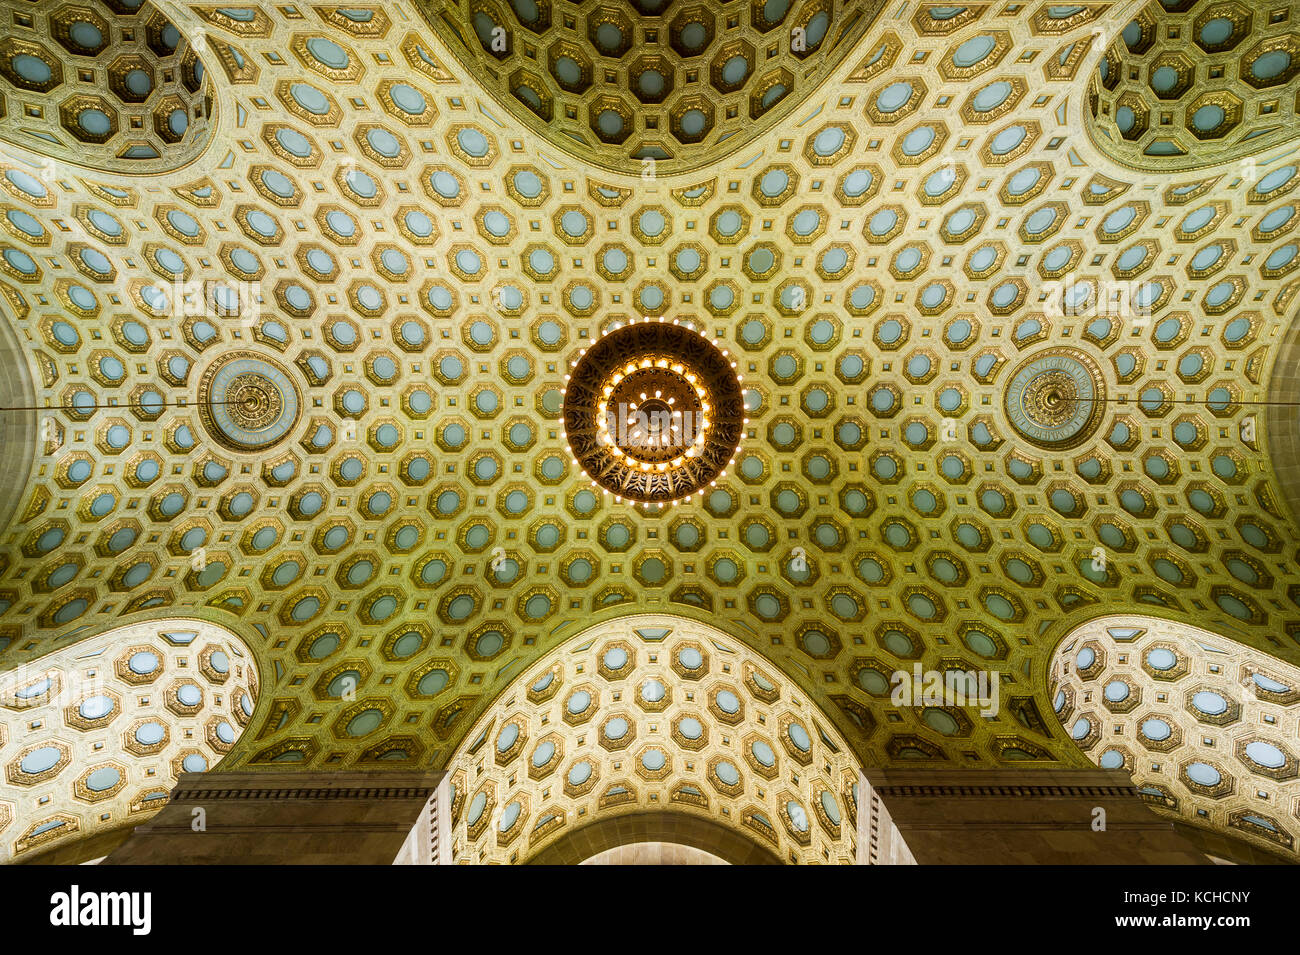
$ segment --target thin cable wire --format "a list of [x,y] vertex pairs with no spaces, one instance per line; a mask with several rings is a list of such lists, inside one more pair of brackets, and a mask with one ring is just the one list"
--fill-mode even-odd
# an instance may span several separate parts
[[[1231,400],[1218,402],[1212,402],[1207,399],[1169,399],[1169,403],[1188,405],[1210,404],[1227,407],[1240,406],[1259,406],[1300,407],[1300,402]],[[1072,401],[1092,403],[1137,404],[1145,400],[1140,397],[1134,399],[1124,398],[1087,398],[1073,397],[1066,400]],[[1162,399],[1161,404],[1166,403]]]
[[[83,412],[89,410],[121,408],[145,408],[145,402],[130,402],[123,404],[61,405],[39,406],[0,406],[0,412],[27,411],[64,411]],[[1209,404],[1225,407],[1267,406],[1278,407],[1300,407],[1300,401],[1234,400],[1212,402],[1208,399],[1183,398],[1167,400],[1172,404],[1193,405]],[[150,402],[147,407],[181,407],[216,406],[248,404],[248,401],[181,401],[177,402]],[[1092,398],[1072,397],[1066,400],[1084,403],[1137,404],[1145,400],[1140,397],[1134,398]]]
[[248,404],[248,401],[182,401],[180,402],[151,402],[147,405],[142,402],[130,402],[123,404],[63,405],[41,406],[22,406],[0,407],[0,412],[13,411],[52,411],[59,410],[81,412],[94,409],[124,408],[185,407],[230,405]]

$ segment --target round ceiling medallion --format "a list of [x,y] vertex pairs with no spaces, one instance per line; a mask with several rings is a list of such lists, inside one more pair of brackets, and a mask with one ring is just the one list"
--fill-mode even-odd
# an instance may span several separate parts
[[206,369],[199,383],[198,396],[200,417],[209,434],[223,446],[236,451],[255,451],[271,446],[285,437],[298,420],[301,404],[299,393],[288,371],[274,360],[247,352],[232,352],[221,357]]
[[1089,355],[1075,349],[1059,348],[1031,356],[1017,368],[1007,389],[1005,407],[1010,423],[1019,434],[1038,446],[1054,450],[1067,449],[1082,443],[1093,433],[1104,414],[1105,389],[1100,367]]
[[685,499],[717,481],[733,461],[746,423],[743,394],[733,360],[703,334],[685,326],[661,320],[638,322],[612,329],[579,356],[567,378],[563,404],[565,436],[571,456],[595,485],[622,500],[659,507]]

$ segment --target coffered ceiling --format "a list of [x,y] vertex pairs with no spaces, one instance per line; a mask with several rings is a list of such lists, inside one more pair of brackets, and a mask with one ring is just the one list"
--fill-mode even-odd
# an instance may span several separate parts
[[[813,2],[488,2],[351,6],[5,2],[0,65],[0,297],[13,348],[8,411],[0,483],[14,507],[0,554],[0,668],[14,668],[124,625],[182,617],[229,627],[256,660],[262,692],[228,765],[445,766],[509,683],[583,626],[642,611],[706,620],[806,696],[862,764],[1084,765],[1084,756],[1052,717],[1053,650],[1074,627],[1109,614],[1139,613],[1208,630],[1238,651],[1298,662],[1297,529],[1275,461],[1294,462],[1295,415],[1248,404],[1268,399],[1294,307],[1297,164],[1287,139],[1297,91],[1295,6],[1241,11],[1232,3],[899,7]],[[735,360],[746,416],[733,466],[690,500],[648,508],[617,500],[582,472],[560,418],[570,371],[601,336],[632,323],[683,324]],[[968,726],[889,705],[888,674],[914,665],[1003,672],[1003,710]],[[664,92],[645,99],[651,68]]]
[[235,743],[255,711],[259,679],[247,647],[222,628],[197,619],[173,618],[164,623],[144,621],[116,628],[42,657],[39,663],[6,671],[0,679],[0,763],[4,764],[5,792],[0,801],[0,861],[22,861],[51,847],[145,821],[164,805],[181,772],[203,772],[217,765]]
[[1107,45],[1089,90],[1090,126],[1096,145],[1121,164],[1156,170],[1190,169],[1215,165],[1234,157],[1247,158],[1285,142],[1298,105],[1290,81],[1300,70],[1300,47],[1294,31],[1294,8],[1284,4],[1256,6],[1234,2],[1207,3],[1175,2],[1147,4],[1130,22],[1098,25],[1096,38]]

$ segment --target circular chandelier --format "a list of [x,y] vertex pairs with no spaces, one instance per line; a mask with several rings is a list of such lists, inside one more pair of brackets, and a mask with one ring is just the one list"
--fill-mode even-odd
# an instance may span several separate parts
[[736,364],[716,341],[680,322],[661,319],[630,323],[610,329],[574,360],[566,381],[562,411],[566,447],[574,462],[595,485],[619,500],[656,508],[678,503],[717,483],[734,461],[748,419],[744,417],[744,399]]

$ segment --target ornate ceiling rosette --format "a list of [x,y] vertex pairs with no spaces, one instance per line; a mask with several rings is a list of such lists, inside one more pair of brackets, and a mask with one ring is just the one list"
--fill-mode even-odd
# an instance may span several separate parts
[[207,368],[199,384],[198,398],[201,418],[205,427],[215,440],[227,448],[237,451],[253,451],[271,446],[285,437],[298,420],[301,404],[297,388],[287,370],[271,359],[248,352],[231,352],[223,356]]
[[632,323],[609,331],[575,361],[564,392],[563,411],[567,448],[592,483],[620,500],[661,507],[686,498],[717,481],[734,460],[745,423],[743,394],[733,359],[703,334],[680,323],[661,320]]
[[1082,444],[1094,431],[1103,415],[1105,406],[1104,382],[1098,364],[1085,353],[1074,349],[1060,348],[1030,356],[1015,372],[1006,392],[1006,410],[1011,424],[1024,437],[1043,448],[1066,449]]

